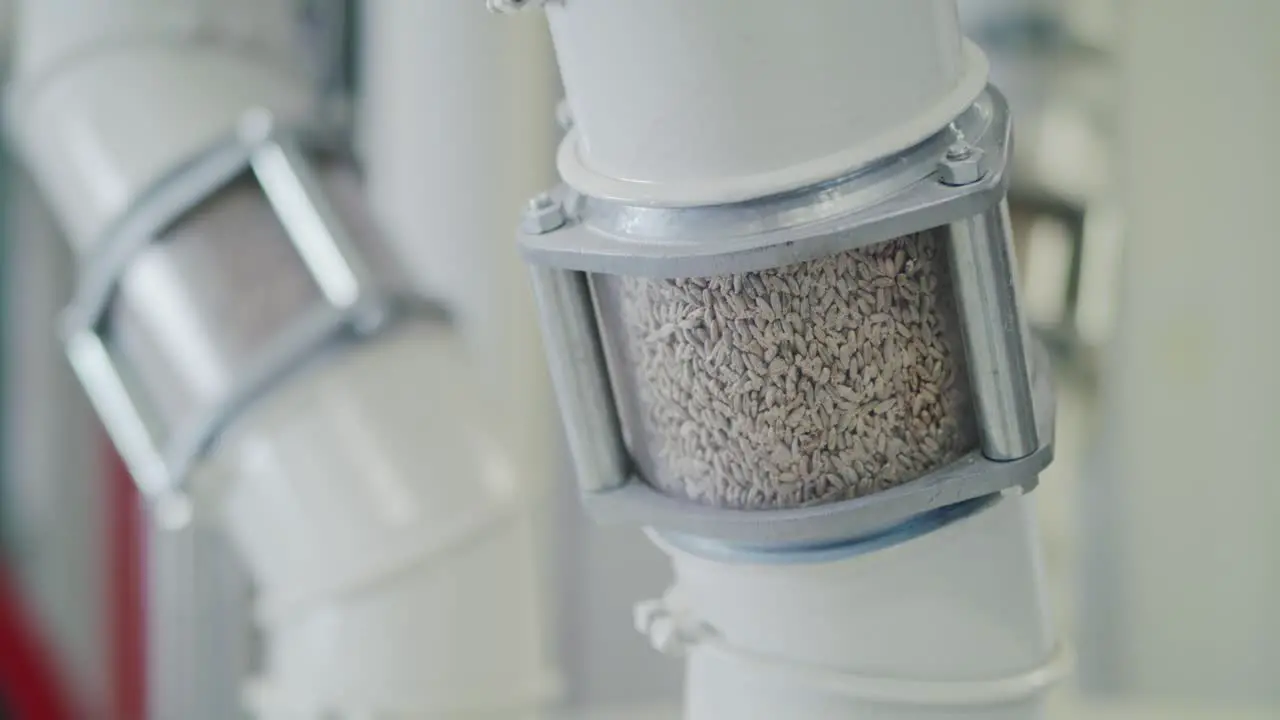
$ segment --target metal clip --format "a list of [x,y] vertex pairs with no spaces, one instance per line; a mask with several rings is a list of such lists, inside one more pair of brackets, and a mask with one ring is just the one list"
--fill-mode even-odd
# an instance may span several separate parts
[[[283,131],[268,111],[256,110],[246,114],[235,133],[202,156],[156,184],[104,237],[74,300],[63,315],[63,336],[69,361],[144,496],[157,504],[161,520],[171,525],[183,525],[191,515],[184,487],[187,474],[220,433],[253,399],[335,339],[348,333],[368,334],[385,325],[391,307],[323,195],[309,165],[289,133]],[[223,396],[161,438],[150,425],[104,340],[104,325],[120,280],[131,264],[163,231],[201,203],[247,172],[257,181],[288,239],[326,302],[274,339],[253,359],[251,366]]]

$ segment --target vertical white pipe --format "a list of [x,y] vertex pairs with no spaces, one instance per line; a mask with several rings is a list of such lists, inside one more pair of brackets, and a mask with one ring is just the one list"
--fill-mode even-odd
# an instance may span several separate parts
[[492,421],[502,427],[502,438],[532,475],[545,479],[558,462],[554,418],[526,270],[515,249],[514,234],[524,200],[553,184],[556,81],[545,24],[538,12],[503,18],[487,12],[483,2],[408,2],[372,0],[363,4],[357,143],[363,159],[370,207],[422,292],[449,303],[487,378],[481,401],[490,405]]
[[548,385],[527,271],[513,244],[519,210],[528,197],[554,183],[556,72],[542,13],[493,16],[481,2],[370,0],[364,4],[358,139],[364,160],[369,199],[379,221],[400,249],[422,290],[447,300],[456,312],[485,380],[476,401],[530,486],[553,485],[556,504],[529,508],[541,529],[530,561],[557,617],[546,614],[539,619],[556,638],[565,672],[572,678],[572,702],[592,707],[583,717],[596,717],[602,706],[677,700],[680,667],[653,653],[623,621],[638,594],[670,579],[666,561],[635,528],[601,528],[585,517],[571,486]]
[[[555,104],[558,86],[545,22],[539,12],[504,18],[489,13],[482,3],[370,1],[362,4],[357,138],[371,209],[421,292],[448,303],[484,380],[474,388],[476,404],[529,487],[545,489],[561,479],[562,455],[526,270],[515,249],[514,234],[524,200],[554,183]],[[531,514],[537,551],[528,556],[546,608],[556,606],[560,540],[565,526],[549,492],[532,492]],[[556,623],[548,611],[537,620],[549,630]]]
[[1123,148],[1120,174],[1126,218],[1126,257],[1115,345],[1106,365],[1102,470],[1084,489],[1085,547],[1082,668],[1091,688],[1125,694],[1234,706],[1280,707],[1280,523],[1280,500],[1275,443],[1280,424],[1280,334],[1276,197],[1280,197],[1280,145],[1274,141],[1280,122],[1280,42],[1280,3],[1248,1],[1205,3],[1194,0],[1137,0],[1125,4],[1121,35]]
[[72,257],[61,243],[56,224],[31,181],[5,160],[3,241],[6,245],[0,287],[5,296],[1,301],[5,376],[3,418],[0,422],[5,431],[0,499],[6,555],[71,682],[91,712],[105,712],[111,677],[103,665],[109,638],[104,609],[107,597],[102,539],[105,535],[105,496],[97,424],[51,330],[74,283]]
[[892,2],[851,2],[847,0],[612,0],[608,2],[549,3],[547,9],[575,128],[562,148],[559,163],[564,180],[586,194],[659,204],[698,205],[748,199],[830,179],[914,144],[942,129],[975,99],[986,83],[987,67],[981,52],[961,37],[955,0],[896,0]]
[[246,695],[256,716],[265,719],[340,717],[524,720],[557,697],[559,679],[551,655],[545,601],[539,586],[538,491],[489,430],[485,407],[475,405],[476,371],[457,332],[441,324],[410,322],[373,344],[341,355],[284,384],[229,429],[198,477],[199,507],[213,508],[250,565],[259,589],[258,615],[265,633],[263,670]]
[[868,720],[916,720],[937,719],[1032,720],[1043,717],[1047,689],[1066,667],[1049,618],[1033,508],[1029,499],[1014,493],[969,516],[905,541],[843,557],[835,549],[792,561],[716,557],[668,546],[677,574],[673,606],[704,623],[714,640],[694,643],[689,660],[686,693],[687,720],[788,718],[794,720],[852,717]]

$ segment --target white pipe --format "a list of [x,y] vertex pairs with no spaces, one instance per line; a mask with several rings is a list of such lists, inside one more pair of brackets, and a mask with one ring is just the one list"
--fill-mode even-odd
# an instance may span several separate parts
[[851,2],[847,0],[611,0],[607,2],[548,3],[547,11],[575,128],[560,150],[559,163],[564,180],[585,194],[653,204],[702,205],[749,199],[830,179],[905,148],[942,129],[975,99],[987,81],[987,64],[980,51],[961,37],[955,0],[895,0],[891,2]]
[[911,539],[874,541],[858,551],[824,550],[778,562],[739,556],[722,557],[660,541],[673,560],[678,582],[665,604],[694,637],[687,673],[686,719],[811,720],[846,717],[868,720],[913,720],[938,719],[1029,720],[1042,717],[1046,690],[1065,670],[1065,657],[1056,644],[1048,615],[1031,502],[1015,492],[972,514]]
[[[554,632],[554,536],[561,531],[546,491],[558,478],[560,448],[525,268],[512,241],[523,201],[554,183],[556,79],[545,23],[537,13],[517,18],[494,17],[481,3],[369,1],[361,5],[360,81],[356,135],[371,210],[420,292],[447,302],[470,350],[475,378],[467,410],[480,418],[530,495],[518,510],[519,526],[501,530],[481,549],[454,552],[399,591],[406,613],[440,605],[441,583],[463,584],[448,593],[471,598],[469,612],[441,617],[474,638],[433,642],[462,658],[431,658],[418,680],[450,677],[443,669],[453,664],[475,675],[494,654],[515,662],[502,637]],[[490,659],[492,687],[483,692],[495,705],[511,683],[507,662]],[[526,671],[520,685],[552,673],[549,667]],[[419,620],[420,633],[430,629],[429,621]]]
[[267,107],[286,122],[306,119],[313,102],[312,87],[287,48],[296,41],[289,0],[172,3],[165,0],[30,0],[19,6],[16,42],[17,61],[9,110],[9,133],[60,220],[73,246],[83,254],[134,200],[164,174],[231,131],[246,107]]
[[6,558],[40,623],[70,685],[75,688],[84,713],[99,716],[106,714],[112,674],[102,661],[107,655],[104,604],[108,598],[108,574],[101,543],[106,534],[107,483],[102,482],[100,438],[97,423],[50,327],[56,322],[65,299],[74,287],[74,273],[52,217],[32,183],[5,157],[3,161],[4,187],[3,259],[0,263],[0,350],[4,371],[0,423],[4,428],[5,451],[0,459],[3,499],[0,516]]
[[546,612],[538,588],[533,502],[521,473],[485,427],[484,412],[475,406],[469,356],[457,334],[443,325],[411,324],[376,344],[339,357],[280,388],[226,435],[197,480],[199,507],[214,508],[249,563],[259,586],[258,616],[267,637],[264,673],[249,689],[248,700],[260,718],[316,717],[328,711],[339,717],[383,718],[527,717],[558,694],[558,681],[544,636]]
[[[540,543],[532,512],[537,501],[520,466],[480,424],[493,420],[477,400],[488,385],[469,374],[470,359],[454,329],[414,321],[375,343],[326,358],[258,402],[225,431],[214,453],[193,479],[198,510],[223,522],[245,557],[261,592],[260,618],[267,633],[265,668],[247,697],[262,717],[449,717],[525,718],[559,692],[548,654],[536,557]],[[73,0],[32,0],[21,31],[26,43],[10,120],[12,134],[79,252],[89,252],[105,230],[161,177],[228,133],[247,108],[266,106],[287,122],[307,118],[313,85],[289,64],[220,20],[220,3],[212,0],[172,8],[161,0],[95,3]],[[216,201],[200,212],[209,232],[279,233],[279,227],[243,227],[244,214],[220,219]],[[262,4],[245,0],[234,19],[252,29],[293,4],[288,0]],[[486,205],[469,205],[474,217],[484,217]]]
[[481,400],[490,406],[494,425],[503,427],[503,441],[530,475],[545,479],[559,463],[556,427],[526,269],[514,247],[513,236],[523,201],[554,183],[556,73],[544,21],[535,12],[512,18],[493,16],[481,2],[410,2],[374,0],[362,4],[361,82],[357,130],[369,205],[422,293],[448,302],[487,376]]

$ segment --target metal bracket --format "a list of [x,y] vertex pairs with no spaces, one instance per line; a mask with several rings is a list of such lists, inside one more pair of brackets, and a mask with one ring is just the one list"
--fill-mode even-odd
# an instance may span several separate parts
[[[155,184],[104,237],[90,261],[80,289],[62,317],[63,336],[69,361],[143,495],[167,509],[170,524],[183,524],[191,514],[184,487],[187,474],[224,428],[255,398],[331,342],[351,334],[366,335],[386,325],[392,308],[330,206],[292,134],[280,127],[266,110],[247,112],[235,132],[200,157]],[[325,301],[264,347],[230,390],[163,437],[158,437],[104,339],[107,318],[120,280],[131,264],[158,236],[207,199],[247,172],[257,181],[290,242]]]
[[[996,88],[989,86],[967,111],[935,136],[896,156],[831,182],[779,195],[736,204],[686,208],[633,206],[606,199],[579,196],[563,186],[555,194],[569,218],[556,229],[521,232],[520,242],[523,255],[532,264],[589,272],[648,277],[700,277],[756,271],[807,261],[863,247],[984,213],[1005,198],[1013,130],[1006,101]],[[957,140],[963,139],[966,155],[958,158]]]

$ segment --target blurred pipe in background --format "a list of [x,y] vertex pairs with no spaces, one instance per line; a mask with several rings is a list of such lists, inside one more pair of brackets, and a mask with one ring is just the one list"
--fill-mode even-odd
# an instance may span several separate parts
[[1225,710],[1250,705],[1280,710],[1280,486],[1275,447],[1280,428],[1280,333],[1276,197],[1280,197],[1280,81],[1280,3],[1251,1],[1133,0],[1125,4],[1121,46],[1123,142],[1119,160],[1127,229],[1122,301],[1114,344],[1105,361],[1102,450],[1084,485],[1081,537],[1084,544],[1081,676],[1089,689],[1114,695],[1212,704]]
[[70,372],[52,328],[70,292],[74,266],[43,202],[27,177],[6,162],[6,207],[3,242],[7,245],[4,267],[5,325],[3,348],[6,358],[3,454],[3,505],[6,552],[16,582],[21,586],[36,621],[44,631],[79,705],[100,716],[106,713],[109,678],[105,604],[106,571],[102,558],[106,528],[102,501],[106,486],[101,470],[96,422]]
[[539,508],[541,583],[556,617],[551,627],[569,683],[570,701],[594,708],[676,699],[680,689],[680,666],[655,654],[627,622],[634,600],[670,579],[667,561],[635,528],[601,527],[582,514],[560,437],[560,424],[551,399],[527,272],[515,247],[515,231],[523,201],[555,182],[553,157],[559,136],[554,109],[560,87],[542,12],[500,17],[487,12],[482,1],[417,2],[366,0],[361,7],[356,142],[364,166],[367,194],[376,218],[403,256],[420,290],[446,298],[487,381],[476,401],[529,482],[549,492]]
[[108,582],[106,612],[109,631],[107,666],[111,675],[109,697],[111,720],[139,720],[147,717],[146,646],[144,593],[146,574],[143,543],[147,520],[134,482],[105,436],[100,440],[107,493],[107,529],[105,565],[108,569]]
[[39,629],[36,617],[28,611],[20,589],[4,566],[0,565],[0,714],[20,720],[74,720],[82,715],[75,708],[71,689],[65,682],[56,658]]

